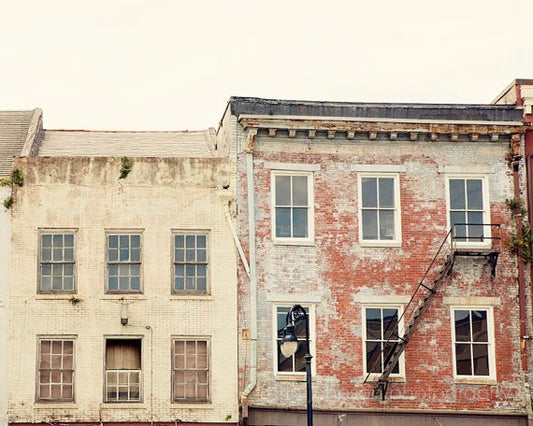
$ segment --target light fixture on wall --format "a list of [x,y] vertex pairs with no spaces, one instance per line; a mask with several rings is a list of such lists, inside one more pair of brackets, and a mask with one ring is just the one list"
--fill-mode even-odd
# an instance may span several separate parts
[[121,306],[120,313],[121,319],[121,323],[124,327],[125,326],[128,324],[128,313],[129,315],[128,304],[126,303],[122,303]]

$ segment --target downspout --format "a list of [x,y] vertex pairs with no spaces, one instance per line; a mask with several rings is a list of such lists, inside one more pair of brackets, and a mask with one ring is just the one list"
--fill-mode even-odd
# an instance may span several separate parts
[[257,280],[256,257],[256,242],[255,237],[256,233],[255,224],[255,196],[254,185],[253,154],[257,130],[253,129],[248,131],[246,154],[246,172],[247,188],[249,239],[250,281],[249,291],[250,303],[250,375],[248,383],[241,395],[242,416],[244,424],[247,424],[248,412],[248,397],[255,387],[257,382]]
[[249,279],[250,277],[250,268],[240,241],[238,237],[234,222],[231,216],[230,208],[230,204],[233,199],[233,194],[228,195],[224,194],[220,196],[224,202],[224,212],[227,223],[233,238],[239,254],[241,260],[244,268]]
[[[522,371],[524,372],[526,396],[529,392],[528,377],[527,350],[526,341],[527,337],[526,316],[525,272],[523,257],[523,250],[522,243],[518,243],[517,248],[518,276],[519,294],[519,307],[520,337],[520,350]],[[512,161],[514,192],[514,197],[517,202],[518,206],[515,211],[516,217],[516,232],[521,242],[522,240],[523,232],[521,207],[520,184],[520,179],[519,175],[520,167],[520,161],[521,157],[520,152],[521,145],[520,140],[520,135],[514,134],[511,139]],[[528,418],[530,418],[531,413],[529,398],[526,401],[526,409],[528,413]]]

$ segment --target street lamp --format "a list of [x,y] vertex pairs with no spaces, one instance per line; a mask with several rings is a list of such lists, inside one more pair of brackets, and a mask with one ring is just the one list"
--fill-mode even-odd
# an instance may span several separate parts
[[305,321],[305,335],[307,348],[307,352],[304,357],[306,362],[307,403],[307,426],[313,426],[312,409],[312,397],[311,374],[311,363],[312,355],[310,354],[309,335],[309,325],[308,314],[302,306],[296,304],[288,311],[286,319],[286,325],[284,329],[284,334],[280,348],[282,353],[285,358],[289,358],[295,354],[298,348],[298,342],[297,337],[295,334],[295,324],[302,319]]

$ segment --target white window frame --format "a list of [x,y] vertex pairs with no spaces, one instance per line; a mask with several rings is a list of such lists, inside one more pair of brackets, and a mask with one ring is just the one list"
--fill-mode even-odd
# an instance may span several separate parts
[[[293,245],[312,245],[314,241],[314,194],[313,190],[314,182],[314,177],[313,172],[292,170],[271,170],[271,210],[272,238],[275,243]],[[303,176],[307,177],[307,194],[308,202],[307,213],[308,233],[308,237],[276,237],[276,176]]]
[[[144,230],[140,229],[107,229],[105,233],[105,258],[106,262],[105,281],[105,294],[109,295],[116,294],[143,294],[144,292],[143,284],[144,252]],[[130,261],[132,260],[124,261],[120,261],[120,259],[111,261],[109,257],[109,236],[127,236],[130,238],[138,235],[140,239],[140,258],[138,262]],[[120,283],[118,283],[119,288],[116,290],[111,290],[109,287],[110,273],[110,265],[116,265],[120,268],[121,265],[131,265],[139,263],[139,274],[140,286],[139,290],[131,290],[131,280],[130,283],[130,288],[126,290],[120,290]]]
[[[76,336],[70,335],[39,335],[37,338],[37,349],[36,382],[35,402],[40,403],[50,403],[54,404],[61,403],[75,403],[76,385]],[[41,385],[40,378],[41,370],[53,370],[52,368],[48,369],[41,368],[41,363],[42,359],[41,355],[42,345],[42,341],[58,341],[65,342],[67,341],[72,342],[73,351],[72,356],[72,368],[70,369],[72,373],[72,398],[61,399],[43,398],[41,397],[40,386]],[[58,370],[62,372],[69,369],[61,368]],[[64,386],[63,381],[59,385]]]
[[[366,309],[397,309],[399,321],[398,324],[398,331],[401,336],[404,331],[404,318],[403,320],[404,305],[400,304],[374,303],[370,304],[361,304],[362,326],[362,356],[364,379],[368,379],[372,381],[378,380],[382,373],[368,373],[366,363],[367,344],[366,343],[367,339],[366,314]],[[405,349],[400,356],[398,361],[399,373],[389,375],[391,380],[401,382],[405,381]]]
[[[76,261],[77,251],[77,229],[61,228],[50,229],[48,228],[39,229],[38,238],[38,259],[37,272],[38,276],[37,283],[37,294],[77,294],[77,270],[76,266],[77,260]],[[45,260],[42,258],[43,244],[43,235],[55,235],[73,235],[73,257],[72,261],[67,261],[64,259],[60,261],[49,260]],[[53,269],[53,265],[61,265],[72,264],[73,272],[72,278],[73,280],[73,289],[42,289],[42,268],[43,264],[49,264]],[[52,275],[51,287],[53,287],[53,273]],[[63,244],[62,250],[64,251],[65,247]],[[63,273],[62,278],[66,277]]]
[[[392,172],[374,172],[365,172],[363,173],[358,173],[358,204],[359,236],[359,241],[361,246],[374,247],[401,247],[401,237],[402,233],[401,226],[401,214],[400,191],[400,174]],[[394,221],[395,227],[394,238],[391,240],[387,240],[379,239],[379,234],[377,239],[363,239],[363,205],[362,182],[363,178],[392,178],[394,187]]]
[[[446,211],[447,229],[451,230],[452,225],[450,215],[451,202],[450,189],[450,180],[455,179],[459,179],[464,180],[473,179],[482,181],[483,213],[483,223],[487,225],[491,223],[490,214],[490,206],[488,180],[488,176],[485,174],[473,174],[463,173],[461,174],[446,174],[445,184],[446,186]],[[483,229],[484,234],[486,231],[486,239],[480,242],[458,241],[454,242],[457,248],[490,248],[492,245],[492,231],[491,226],[485,226]]]
[[[452,344],[451,349],[453,366],[452,364],[454,382],[458,383],[475,384],[495,384],[497,379],[496,373],[495,350],[494,321],[493,306],[483,305],[452,305],[450,309],[451,339]],[[485,376],[467,375],[461,375],[457,374],[456,354],[455,345],[455,324],[454,313],[456,310],[477,311],[487,311],[487,327],[488,345],[489,367],[489,375]]]
[[[272,313],[273,317],[272,321],[273,339],[272,353],[273,371],[277,380],[306,380],[306,372],[290,372],[278,371],[278,361],[277,356],[278,352],[277,317],[278,308],[286,308],[290,309],[296,303],[274,303]],[[311,372],[312,376],[316,376],[316,347],[315,324],[315,304],[309,303],[298,303],[304,308],[308,309],[310,352],[312,356],[311,365]]]

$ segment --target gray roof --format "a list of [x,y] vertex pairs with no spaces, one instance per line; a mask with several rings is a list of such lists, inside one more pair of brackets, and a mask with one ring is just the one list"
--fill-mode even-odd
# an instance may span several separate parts
[[389,103],[364,103],[284,100],[243,97],[231,97],[229,101],[232,115],[238,116],[243,114],[256,115],[271,115],[321,117],[347,117],[396,119],[449,120],[494,121],[516,121],[521,122],[523,112],[511,105],[443,104]]
[[145,131],[96,131],[74,130],[45,130],[39,149],[38,156],[63,156],[116,157],[124,156],[139,157],[214,157],[213,151],[215,142],[215,133],[213,129],[198,131],[163,131],[159,132]]
[[28,110],[24,111],[0,111],[0,176],[8,176],[11,172],[13,157],[20,155],[26,141],[34,112],[34,110]]

